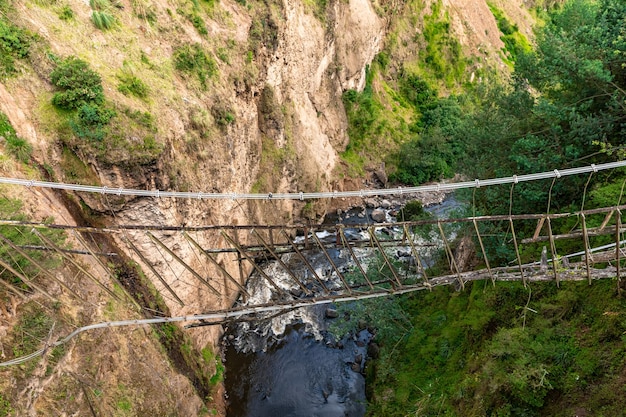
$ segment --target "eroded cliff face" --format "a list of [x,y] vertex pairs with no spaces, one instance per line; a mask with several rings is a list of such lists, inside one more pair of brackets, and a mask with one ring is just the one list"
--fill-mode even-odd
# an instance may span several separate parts
[[[349,141],[342,95],[347,89],[363,89],[367,67],[382,48],[396,12],[401,14],[402,2],[373,3],[368,0],[332,1],[323,8],[316,3],[297,0],[241,2],[230,1],[190,3],[172,0],[118,0],[111,9],[118,22],[112,30],[102,31],[92,25],[90,2],[71,0],[62,4],[21,0],[14,2],[16,22],[39,36],[17,76],[0,81],[0,111],[6,114],[19,135],[34,146],[34,160],[58,181],[92,183],[109,187],[228,193],[321,191],[359,187],[361,182],[345,178],[339,156]],[[222,225],[264,223],[289,223],[301,217],[304,203],[287,201],[187,200],[106,197],[83,193],[76,195],[103,224],[176,225]],[[83,58],[102,76],[106,100],[118,114],[121,125],[116,132],[119,142],[105,152],[68,138],[73,135],[62,115],[49,104],[53,93],[49,77],[57,59],[72,55]],[[197,284],[181,264],[157,249],[146,233],[133,232],[126,235],[181,298],[183,306],[166,296],[162,297],[172,315],[194,314],[230,305],[237,295],[236,287],[220,282],[220,296]],[[468,50],[480,44],[494,53],[501,47],[497,26],[484,1],[461,2],[450,0],[443,3],[451,9],[454,30]],[[203,81],[193,72],[177,70],[176,54],[183,45],[196,44],[212,59],[217,70]],[[157,236],[191,266],[211,277],[220,276],[216,268],[198,255],[181,234],[164,233]],[[114,359],[97,361],[127,369],[137,356],[126,354],[143,337],[116,337],[109,340]],[[117,88],[127,73],[137,77],[150,88],[146,99],[124,94]],[[192,331],[193,342],[198,350],[216,344],[221,328],[214,326]],[[115,238],[118,248],[139,264],[156,289],[163,292],[163,286],[120,236]],[[145,363],[166,361],[153,339],[141,353]],[[76,371],[89,353],[75,354],[56,375]],[[240,277],[234,257],[222,254],[216,258],[233,277]],[[194,235],[202,247],[221,247],[225,242],[217,236]],[[43,391],[23,409],[34,415],[37,401],[47,404],[50,393]],[[196,396],[180,416],[198,415],[202,401]],[[323,215],[327,203],[321,202],[308,208],[307,216]],[[132,376],[119,372],[119,378],[130,384],[139,384],[143,370]],[[65,4],[74,12],[73,20],[60,20],[57,15]],[[3,176],[38,176],[33,172],[3,169]],[[148,153],[142,134],[149,134],[159,152]],[[166,379],[185,379],[171,367],[163,371]],[[97,309],[85,315],[95,322],[108,317]],[[181,395],[195,396],[189,384],[178,384]],[[63,210],[64,201],[54,198],[47,202]],[[40,208],[30,210],[37,220],[44,217]],[[69,213],[57,222],[74,222]],[[86,407],[90,397],[85,392],[80,398]],[[116,372],[97,368],[97,375]],[[37,206],[42,202],[31,198],[27,204]],[[134,150],[148,155],[139,160]],[[148,127],[141,115],[152,120]],[[161,388],[154,382],[154,394]]]

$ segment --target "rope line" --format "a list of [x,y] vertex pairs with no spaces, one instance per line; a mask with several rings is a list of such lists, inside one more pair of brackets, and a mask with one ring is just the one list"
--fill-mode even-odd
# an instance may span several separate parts
[[207,199],[212,200],[222,199],[239,200],[301,200],[354,197],[368,197],[392,195],[399,195],[438,191],[450,191],[467,188],[478,188],[488,186],[525,182],[552,178],[557,179],[566,176],[576,175],[584,173],[593,173],[604,170],[626,167],[626,160],[614,162],[569,169],[547,171],[538,173],[481,180],[468,181],[456,183],[441,183],[412,187],[398,187],[400,188],[348,191],[338,191],[305,193],[301,192],[293,193],[269,193],[265,194],[251,193],[219,193],[185,192],[154,190],[124,189],[122,188],[112,189],[105,186],[90,186],[73,184],[0,177],[0,184],[68,190],[73,191],[129,196],[163,198]]

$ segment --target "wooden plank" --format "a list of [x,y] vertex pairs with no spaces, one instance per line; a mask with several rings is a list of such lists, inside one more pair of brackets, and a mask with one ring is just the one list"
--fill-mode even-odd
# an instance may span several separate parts
[[303,285],[297,277],[293,273],[289,267],[282,261],[281,257],[274,253],[274,252],[271,248],[265,241],[259,233],[255,230],[252,231],[256,236],[259,242],[264,246],[287,273],[292,279],[300,288],[304,292],[308,295],[310,295],[311,291]]
[[81,272],[95,283],[106,292],[113,298],[123,303],[123,301],[120,297],[102,283],[94,276],[79,264],[66,254],[55,244],[47,238],[37,230],[33,228],[33,231],[44,244],[52,248]]
[[203,254],[217,267],[224,276],[226,278],[235,285],[238,289],[244,293],[245,297],[249,297],[250,295],[246,289],[235,279],[228,272],[213,256],[212,254],[205,251],[196,240],[195,240],[186,232],[182,232],[183,236],[187,239]]
[[229,243],[237,248],[242,256],[251,263],[254,269],[273,286],[276,291],[281,294],[285,294],[285,291],[278,286],[257,264],[229,235],[222,231],[222,235]]
[[150,232],[145,232],[148,237],[155,243],[163,249],[169,254],[186,269],[196,278],[203,284],[213,293],[217,296],[221,298],[221,293],[210,284],[206,279],[201,276],[190,266],[170,249]]
[[329,293],[328,289],[324,283],[310,263],[298,248],[291,240],[291,239],[284,229],[282,231],[285,236],[287,240],[291,245],[294,251],[303,262],[306,266],[311,272],[316,280],[320,285],[325,294]]
[[180,299],[176,293],[154,267],[151,263],[132,242],[129,238],[125,237],[123,239],[128,246],[138,255],[141,260],[150,270],[167,290],[177,302],[181,306],[185,306],[184,302]]

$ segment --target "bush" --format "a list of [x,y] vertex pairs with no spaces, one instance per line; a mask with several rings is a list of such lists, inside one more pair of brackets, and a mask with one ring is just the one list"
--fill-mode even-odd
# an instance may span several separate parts
[[69,110],[77,109],[87,104],[94,104],[98,105],[104,103],[104,95],[100,77],[97,73],[90,69],[88,63],[74,56],[70,56],[62,61],[51,74],[51,81],[53,85],[62,91],[55,93],[52,100],[53,104],[58,107]]
[[79,137],[97,141],[102,141],[106,134],[105,127],[116,114],[113,110],[104,108],[96,105],[83,105],[79,110],[74,120],[70,121],[70,125],[75,134]]
[[30,39],[26,32],[15,26],[0,20],[0,77],[5,76],[15,73],[15,60],[18,59],[25,58],[28,54],[30,46]]
[[420,110],[437,101],[437,91],[431,87],[427,82],[417,75],[413,74],[403,74],[399,81],[400,87],[400,91],[405,98],[415,107]]
[[28,163],[30,160],[32,152],[32,147],[26,140],[16,136],[10,136],[6,138],[7,142],[6,147],[7,151],[18,160],[24,163]]

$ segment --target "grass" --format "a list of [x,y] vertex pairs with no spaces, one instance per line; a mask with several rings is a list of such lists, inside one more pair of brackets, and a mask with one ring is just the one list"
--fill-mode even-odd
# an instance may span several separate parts
[[4,113],[0,112],[0,136],[3,137],[6,142],[5,148],[10,155],[18,161],[26,164],[30,162],[32,151],[32,146],[26,140],[19,137],[10,123],[7,116]]
[[[494,289],[490,284],[476,282],[458,294],[447,287],[410,297],[403,297],[393,302],[410,320],[410,327],[405,324],[390,333],[392,338],[380,332],[375,339],[381,347],[380,359],[369,369],[369,387],[372,400],[368,411],[369,415],[403,416],[408,414],[437,415],[574,415],[578,406],[597,415],[619,415],[626,404],[619,391],[613,391],[616,383],[615,375],[626,371],[625,351],[626,304],[622,298],[615,296],[615,281],[601,280],[590,286],[585,283],[562,283],[560,290],[552,283],[531,284],[530,291],[518,283],[498,283]],[[389,305],[376,307],[389,310],[393,307]]]
[[198,79],[203,89],[206,90],[208,80],[216,76],[218,72],[218,68],[214,59],[204,50],[200,44],[194,44],[180,46],[175,50],[173,56],[175,68],[184,73],[195,75]]
[[7,400],[0,394],[0,417],[6,417],[10,416],[13,411],[14,411],[12,407],[11,408],[11,403]]
[[497,21],[498,27],[502,35],[500,38],[504,43],[505,45],[503,49],[503,59],[511,66],[516,60],[518,55],[526,52],[530,52],[532,48],[526,37],[520,32],[518,27],[510,22],[505,15],[503,11],[498,8],[492,3],[488,2],[488,6]]
[[124,71],[118,75],[119,83],[117,89],[123,94],[128,96],[131,95],[141,99],[147,99],[149,95],[150,91],[149,87],[139,78],[132,73]]

